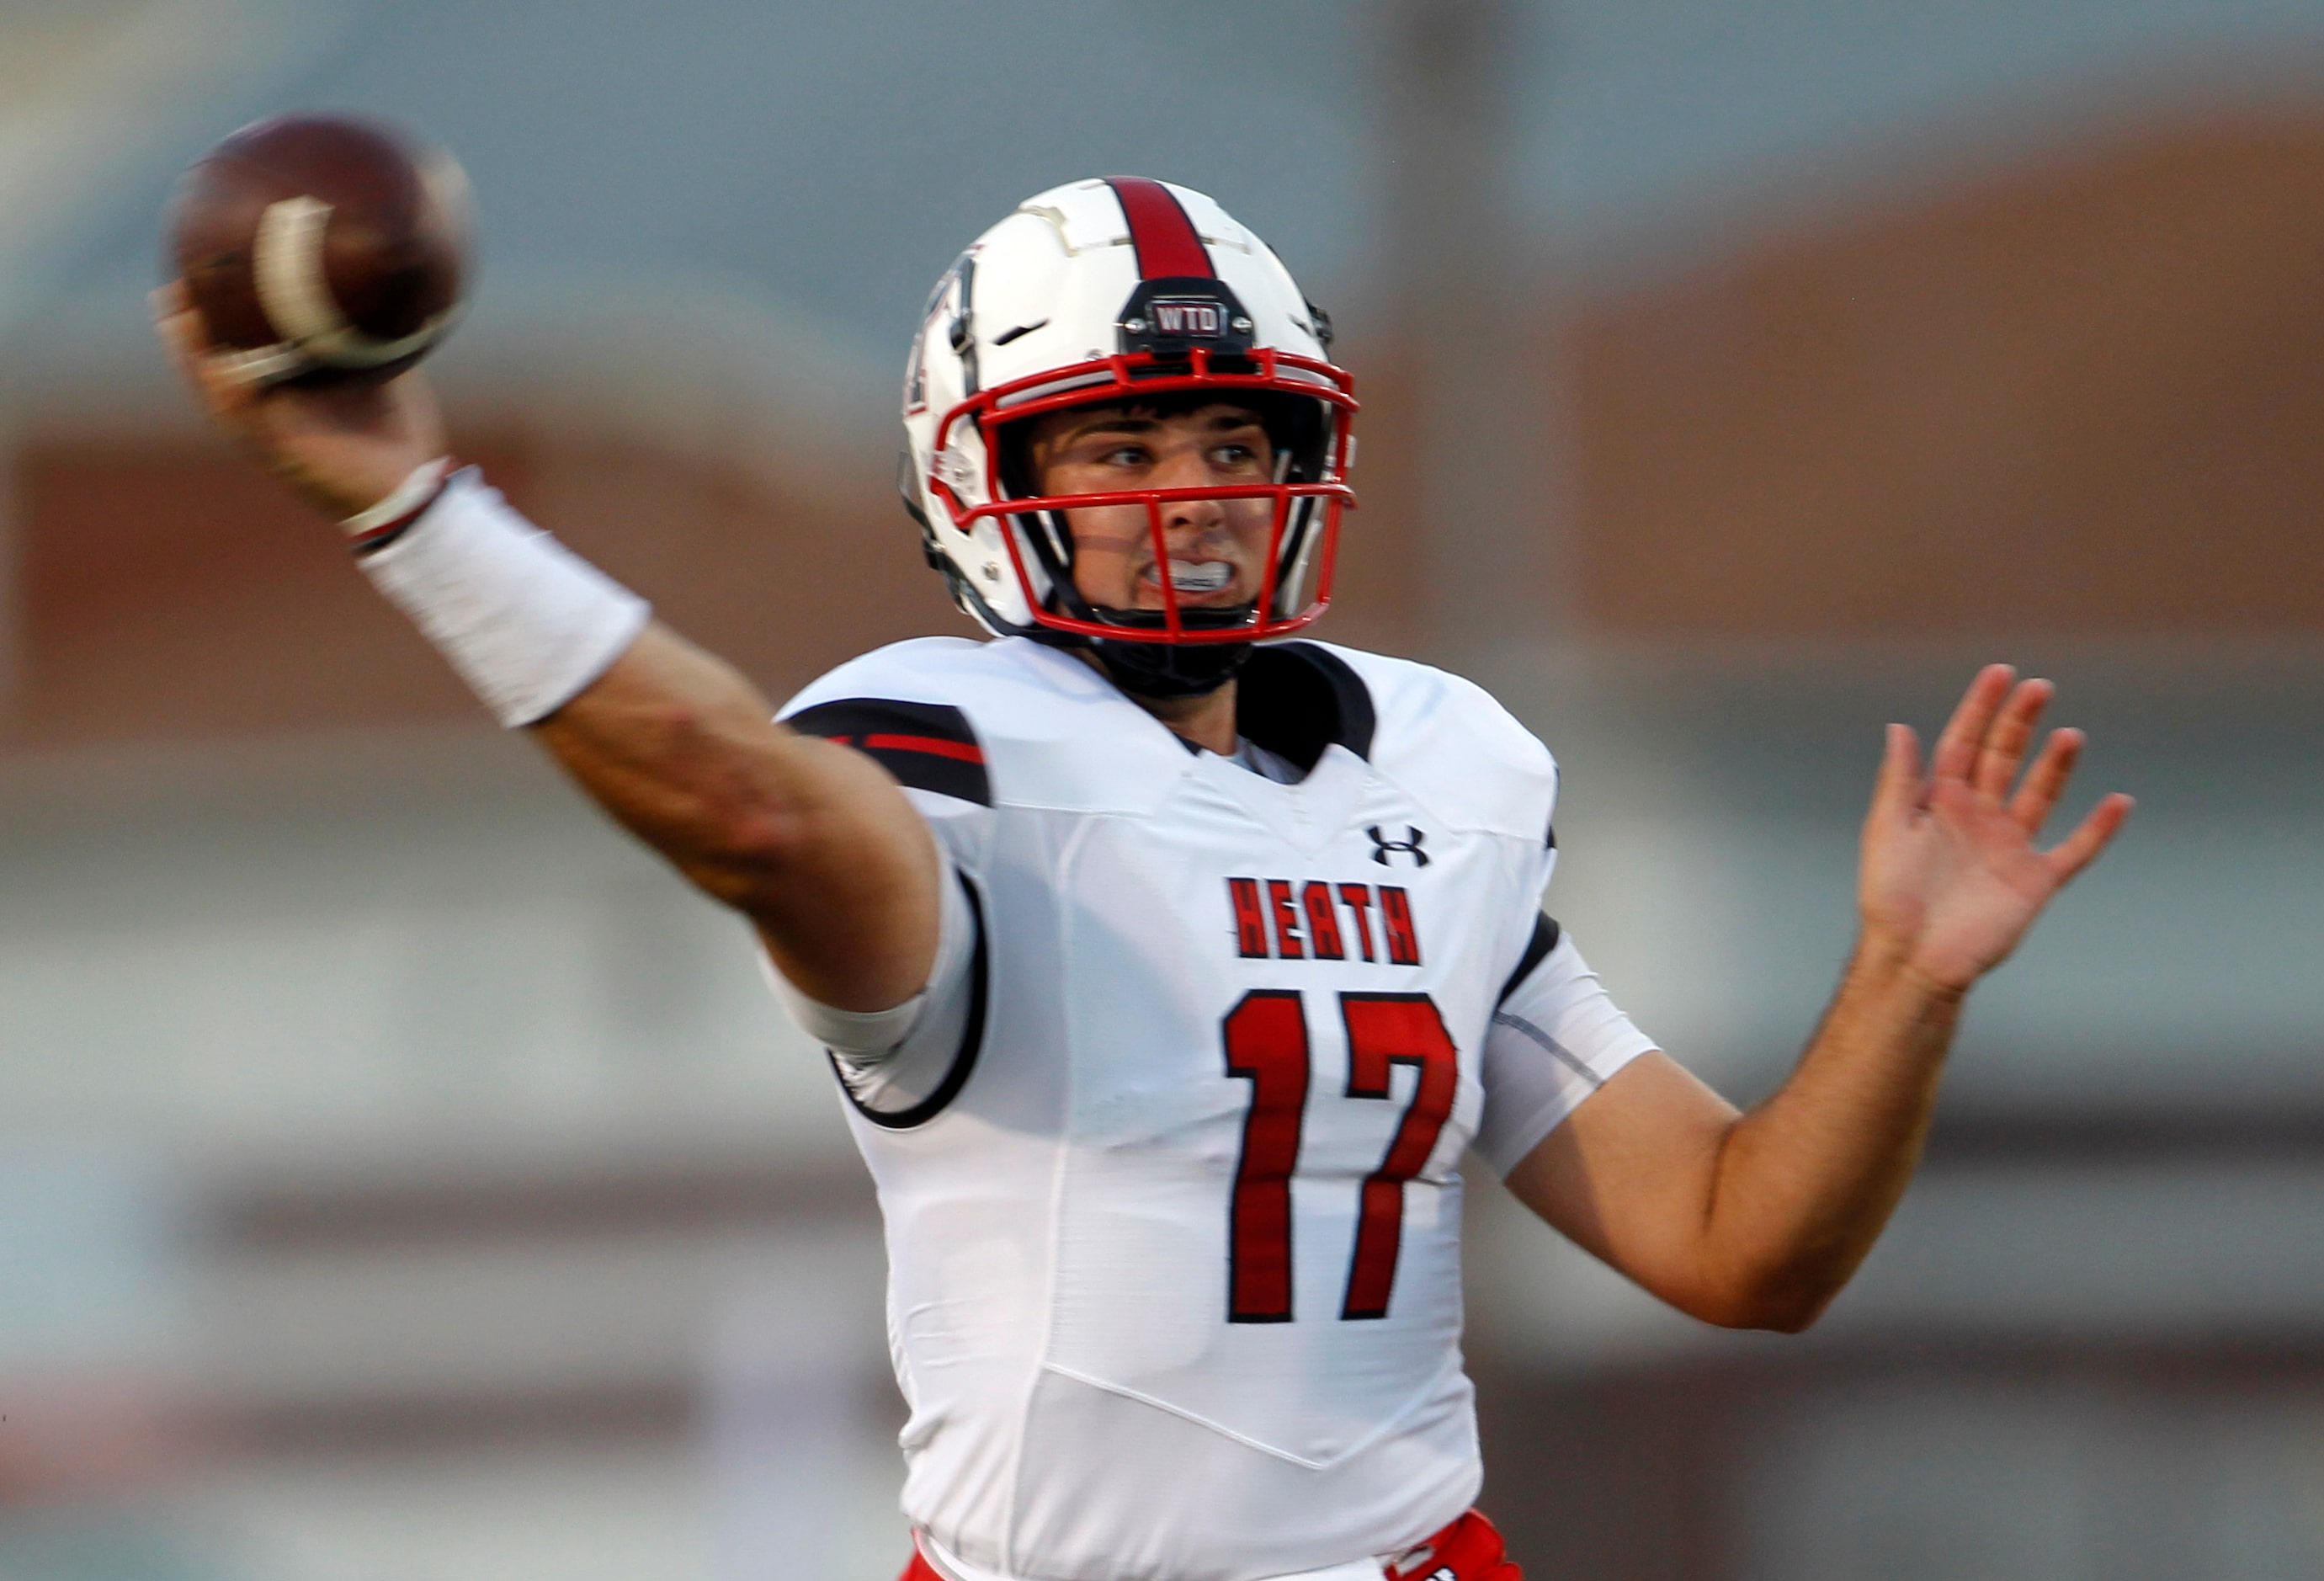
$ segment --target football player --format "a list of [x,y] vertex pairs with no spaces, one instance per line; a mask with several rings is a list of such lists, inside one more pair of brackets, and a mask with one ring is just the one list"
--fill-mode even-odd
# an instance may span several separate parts
[[1343,509],[1356,404],[1319,313],[1263,242],[1198,192],[1125,177],[1066,185],[1028,200],[964,253],[928,302],[906,374],[904,492],[933,566],[991,640],[922,638],[844,664],[776,713],[738,673],[651,620],[645,604],[521,520],[474,471],[456,471],[423,379],[327,398],[235,382],[177,297],[163,327],[217,421],[346,526],[362,566],[510,726],[525,726],[605,809],[755,928],[791,1013],[826,1048],[886,1216],[891,1349],[903,1394],[913,1576],[959,1581],[1512,1581],[1517,1573],[1472,1502],[1481,1474],[1461,1337],[1461,1163],[1471,1152],[1549,1224],[1676,1308],[1716,1325],[1798,1331],[1818,1317],[1865,1256],[1915,1166],[1962,998],[2118,829],[2129,802],[2107,797],[2055,848],[2035,845],[2080,750],[2070,730],[2033,744],[2050,687],[1993,666],[1977,676],[1924,766],[1910,730],[1891,726],[1862,841],[1859,941],[1834,1001],[1781,1090],[1738,1114],[1633,1027],[1539,901],[1555,860],[1551,754],[1476,686],[1433,668],[1297,637],[1323,608]]

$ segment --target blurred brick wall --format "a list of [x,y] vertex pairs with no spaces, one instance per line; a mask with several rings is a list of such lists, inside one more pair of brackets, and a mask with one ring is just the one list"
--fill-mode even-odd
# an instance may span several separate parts
[[[367,587],[334,533],[267,477],[217,447],[183,441],[150,447],[78,444],[35,447],[22,467],[18,593],[26,615],[15,712],[17,739],[33,745],[402,722],[475,713],[464,691],[409,626]],[[729,658],[779,697],[864,646],[911,634],[964,629],[920,562],[902,513],[875,493],[858,509],[731,471],[615,443],[482,434],[464,448],[512,499],[608,570],[650,594],[663,616]]]
[[1585,604],[1598,629],[1633,634],[1915,635],[1968,633],[2324,632],[2324,115],[2151,134],[2001,178],[1921,210],[1803,236],[1582,316],[1575,338]]

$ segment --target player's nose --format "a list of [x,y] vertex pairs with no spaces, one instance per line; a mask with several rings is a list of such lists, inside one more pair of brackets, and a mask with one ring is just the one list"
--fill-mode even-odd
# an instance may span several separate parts
[[1207,533],[1224,525],[1226,518],[1222,503],[1213,498],[1196,497],[1166,502],[1163,507],[1163,521],[1167,531],[1196,534]]
[[[1193,489],[1224,482],[1206,451],[1198,447],[1189,447],[1163,457],[1152,477],[1153,486],[1164,489]],[[1165,502],[1162,507],[1165,527],[1208,532],[1224,521],[1223,504],[1215,498],[1194,496]]]

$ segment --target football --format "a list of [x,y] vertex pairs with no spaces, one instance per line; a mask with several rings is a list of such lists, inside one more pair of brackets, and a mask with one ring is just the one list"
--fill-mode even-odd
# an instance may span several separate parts
[[165,264],[181,281],[214,345],[248,377],[266,384],[378,384],[409,368],[444,338],[456,320],[472,269],[470,207],[466,177],[451,155],[377,123],[347,116],[300,114],[263,120],[230,135],[186,173],[170,209]]

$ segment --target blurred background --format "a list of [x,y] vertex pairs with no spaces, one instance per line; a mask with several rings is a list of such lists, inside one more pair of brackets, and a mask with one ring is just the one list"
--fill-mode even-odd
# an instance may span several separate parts
[[1974,1003],[1926,1170],[1859,1281],[1807,1337],[1726,1336],[1665,1315],[1478,1185],[1469,1284],[1494,1512],[1543,1581],[2324,1576],[2324,0],[999,0],[814,5],[770,0],[0,0],[0,1577],[7,1581],[884,1581],[904,1559],[875,1214],[826,1077],[767,1001],[742,932],[612,831],[471,704],[312,522],[190,422],[144,328],[159,212],[173,174],[239,123],[290,106],[380,112],[452,144],[479,190],[487,264],[470,320],[438,364],[466,451],[529,509],[779,696],[871,643],[960,626],[893,499],[894,388],[925,291],[962,245],[1030,191],[1084,175],[1146,172],[1206,189],[1270,239],[1337,320],[1368,411],[1339,605],[1321,635],[1445,661],[1495,686],[1565,765],[1556,911],[1647,1030],[1738,1101],[1779,1080],[1835,979],[1850,936],[1852,838],[1886,718],[1933,726],[1975,663],[1997,656],[2052,674],[2093,744],[2076,809],[2109,786],[2141,799],[2129,835]]

